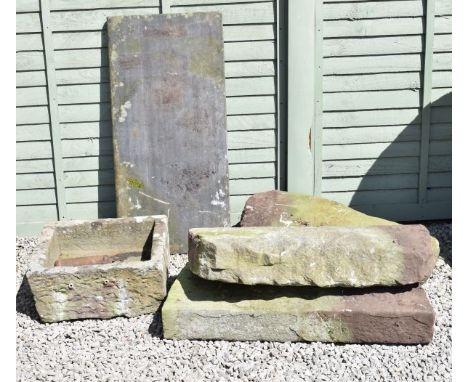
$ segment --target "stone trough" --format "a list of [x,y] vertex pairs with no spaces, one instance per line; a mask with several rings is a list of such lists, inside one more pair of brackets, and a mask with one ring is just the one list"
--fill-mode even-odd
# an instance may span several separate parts
[[30,270],[26,275],[34,297],[37,311],[44,322],[89,318],[109,318],[117,316],[125,316],[130,317],[155,312],[166,295],[167,268],[169,252],[169,241],[166,215],[111,219],[62,221],[49,224],[45,226],[39,238],[39,243],[33,257]]

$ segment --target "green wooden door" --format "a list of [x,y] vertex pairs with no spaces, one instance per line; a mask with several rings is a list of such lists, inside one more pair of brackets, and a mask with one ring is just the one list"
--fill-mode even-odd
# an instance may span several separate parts
[[451,0],[373,1],[305,1],[289,2],[288,34],[288,190],[324,196],[371,214],[398,220],[451,218]]

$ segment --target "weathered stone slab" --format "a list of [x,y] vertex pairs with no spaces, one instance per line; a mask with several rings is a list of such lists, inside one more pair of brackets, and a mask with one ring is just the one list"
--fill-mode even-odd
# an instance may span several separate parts
[[189,262],[191,271],[201,277],[210,280],[253,285],[257,284],[276,285],[310,285],[322,287],[350,287],[391,286],[406,285],[423,282],[429,277],[435,265],[436,259],[432,252],[430,234],[423,225],[396,225],[394,226],[342,227],[325,226],[321,227],[253,227],[231,228],[197,228],[189,230]]
[[[27,277],[33,294],[37,311],[44,322],[89,318],[109,318],[117,316],[125,316],[130,317],[155,312],[166,295],[167,267],[169,256],[169,242],[166,216],[148,216],[144,217],[110,219],[64,221],[52,223],[45,226],[40,236]],[[92,262],[99,257],[112,259],[107,263],[85,264],[84,257],[90,257]],[[77,258],[82,265],[59,265],[77,263]]]
[[163,214],[169,216],[169,229],[172,252],[186,252],[188,228],[204,226],[229,226],[229,204],[223,40],[221,15],[217,13],[195,13],[139,16],[117,16],[108,18],[109,52],[117,213],[118,217]]
[[181,273],[171,288],[162,309],[164,337],[172,339],[237,340],[253,341],[257,340],[276,341],[311,341],[357,343],[398,343],[405,344],[428,343],[432,340],[435,316],[424,290],[420,288],[408,289],[389,288],[382,290],[329,289],[310,287],[284,287],[235,285],[204,280],[192,274],[186,267]]
[[[303,194],[280,191],[275,190],[256,194],[252,196],[247,200],[243,210],[240,225],[241,227],[264,226],[358,226],[362,227],[376,225],[397,225],[398,223],[380,218],[364,214],[340,203],[320,197]],[[434,255],[438,256],[440,251],[438,240],[432,237],[432,244]]]

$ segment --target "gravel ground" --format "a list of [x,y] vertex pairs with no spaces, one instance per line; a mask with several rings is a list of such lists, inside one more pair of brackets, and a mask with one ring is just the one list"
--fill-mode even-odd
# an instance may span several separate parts
[[[25,381],[214,381],[450,381],[451,364],[451,222],[429,222],[425,224],[441,244],[441,256],[431,277],[424,286],[436,312],[435,334],[432,344],[424,346],[344,345],[313,343],[247,342],[168,340],[162,338],[160,313],[130,319],[90,320],[45,324],[39,322],[30,291],[22,278],[27,270],[29,259],[36,242],[34,238],[17,238],[17,245],[17,327],[17,380]],[[175,276],[187,261],[186,255],[176,255],[171,258],[170,275]]]

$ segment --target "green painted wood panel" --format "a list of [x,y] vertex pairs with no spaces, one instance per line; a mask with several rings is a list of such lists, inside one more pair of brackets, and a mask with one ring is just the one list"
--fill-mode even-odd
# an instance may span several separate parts
[[[417,143],[421,133],[420,98],[423,67],[424,2],[420,0],[395,1],[325,0],[323,31],[324,36],[323,81],[324,98],[322,188],[327,193],[353,192],[353,188],[365,191],[396,191],[398,186],[413,190],[419,167]],[[60,133],[64,139],[62,145],[69,150],[62,162],[71,186],[66,187],[66,198],[73,216],[95,217],[115,213],[111,194],[113,161],[108,148],[110,136],[110,106],[108,99],[107,39],[102,30],[107,14],[160,13],[158,0],[82,0],[78,1],[50,0],[56,81],[59,93]],[[225,39],[229,143],[228,156],[232,178],[230,185],[236,192],[231,201],[231,221],[235,223],[249,194],[275,187],[277,167],[276,33],[276,3],[272,1],[226,0],[172,0],[170,11],[219,10],[223,11]],[[20,203],[25,202],[38,186],[41,191],[32,208],[42,201],[56,208],[50,193],[54,186],[50,182],[53,166],[51,158],[49,117],[47,103],[45,67],[38,0],[17,0],[17,17],[17,138],[18,151],[17,170],[21,188]],[[406,216],[441,218],[450,204],[441,198],[449,198],[451,183],[451,96],[451,13],[451,0],[435,0],[435,39],[431,96],[432,100],[427,185],[431,200],[425,209],[405,203]],[[386,204],[366,204],[365,197],[358,208],[375,214],[404,218]],[[43,226],[40,221],[18,222],[18,231],[33,232]],[[109,203],[98,208],[101,201]]]
[[16,87],[33,86],[37,86],[46,85],[46,78],[45,71],[41,70],[39,71],[32,71],[16,72]]
[[382,143],[374,142],[362,144],[326,145],[323,148],[323,160],[333,160],[368,159],[375,159],[399,157],[418,156],[420,151],[420,141],[415,142],[392,142]]
[[374,204],[378,205],[391,204],[395,204],[395,208],[397,208],[396,203],[408,204],[417,202],[417,189],[394,189],[390,190],[373,190],[369,191],[365,190],[355,190],[348,192],[337,192],[323,193],[324,197],[331,199],[343,204],[348,205],[352,204],[359,205]]
[[373,159],[341,160],[332,160],[323,162],[323,169],[322,169],[324,178],[333,177],[344,177],[397,174],[418,173],[419,163],[419,158],[415,156],[413,157],[387,158],[383,158],[377,161]]
[[[234,2],[231,0],[170,0],[170,3],[173,9],[177,10],[177,6],[198,5],[211,5],[215,3],[220,4],[229,4]],[[252,2],[252,0],[236,0],[235,3],[247,3]],[[255,0],[255,2],[267,2],[271,3],[273,1],[271,0]]]
[[432,188],[435,187],[451,187],[452,185],[452,176],[451,172],[441,172],[437,173],[429,173],[428,176],[428,186]]
[[[361,37],[403,35],[421,35],[424,31],[424,17],[412,18],[394,18],[389,22],[385,22],[381,19],[365,19],[343,20],[329,20],[325,23],[324,34],[324,38],[337,37]],[[441,16],[435,18],[435,34],[451,33],[451,16]]]
[[16,34],[16,52],[24,51],[43,50],[43,46],[42,37],[41,33],[30,33],[26,34]]
[[[418,36],[402,36],[380,37],[352,38],[338,39],[340,38],[325,39],[323,49],[323,57],[350,56],[371,55],[394,54],[399,54],[418,53],[424,51],[424,37],[420,35]],[[443,34],[434,36],[434,52],[451,52],[452,48],[451,43],[451,35],[447,34]]]
[[[354,19],[377,18],[412,17],[424,16],[424,3],[420,0],[404,0],[402,1],[376,1],[354,2],[328,2],[324,8],[324,20],[337,19]],[[435,15],[451,15],[451,0],[437,0],[436,4]]]
[[110,185],[114,184],[114,172],[112,168],[107,170],[89,171],[83,171],[65,172],[64,177],[64,183],[66,188],[71,187],[95,186],[100,185]]
[[447,211],[451,209],[451,202],[444,201],[442,202],[431,202],[426,205],[420,205],[416,203],[406,204],[398,203],[397,205],[393,204],[368,204],[356,205],[353,207],[365,213],[375,216],[380,216],[387,219],[398,221],[403,221],[408,220],[408,217],[412,217],[412,219],[424,220],[443,219],[447,219]]
[[[50,10],[67,10],[74,9],[81,10],[79,9],[107,8],[134,7],[159,6],[159,0],[82,0],[78,1],[62,0],[50,0]],[[16,12],[24,12],[39,11],[40,9],[39,0],[16,0]]]
[[36,173],[40,173],[53,172],[54,170],[52,159],[35,159],[31,160],[22,160],[16,161],[16,173],[19,174]]
[[[338,128],[328,128],[324,130],[324,145],[337,144],[350,144],[361,143],[386,142],[417,141],[420,137],[420,125],[414,124],[406,125],[381,126]],[[442,140],[451,141],[451,124],[447,123],[438,123],[436,124],[431,124],[431,133],[430,131],[431,140],[437,141]]]
[[340,128],[326,128],[323,132],[323,145],[346,145],[362,143],[382,143],[386,142],[390,143],[395,142],[414,141],[418,141],[420,137],[420,125],[416,124],[409,125],[374,126]]
[[353,192],[356,190],[376,190],[411,189],[417,188],[418,184],[418,174],[395,174],[393,175],[374,175],[363,177],[352,177],[330,178],[323,179],[322,186],[322,192],[338,192],[349,191]]
[[[379,55],[347,57],[324,57],[324,75],[336,74],[338,75],[368,73],[390,73],[397,72],[420,71],[422,67],[422,54],[409,54],[405,55]],[[452,53],[435,53],[433,59],[433,66],[434,70],[451,70]]]
[[16,174],[16,190],[40,189],[49,188],[54,188],[55,186],[54,174],[52,173],[27,174]]
[[[366,74],[338,76],[324,76],[323,81],[323,88],[324,92],[345,92],[371,90],[388,90],[419,89],[421,86],[421,72],[403,72],[401,73],[388,73]],[[433,71],[433,88],[450,88],[452,83],[451,71]]]
[[105,8],[125,8],[130,7],[134,8],[143,7],[150,7],[159,6],[160,2],[159,0],[81,0],[77,1],[63,0],[51,0],[51,10],[70,10],[74,9],[79,10],[84,10],[96,8],[96,9]]
[[56,204],[56,199],[55,190],[53,187],[48,189],[41,189],[21,190],[17,190],[16,195],[16,206],[29,206],[49,204]]
[[113,156],[90,156],[92,157],[70,158],[64,158],[64,165],[65,171],[83,171],[92,170],[113,169],[114,164],[113,161]]
[[[322,185],[326,196],[352,205],[363,212],[370,211],[379,216],[415,220],[429,216],[448,218],[451,214],[449,199],[451,159],[451,0],[434,0],[435,16],[426,16],[428,2],[416,0],[400,1],[344,1],[326,0],[324,7],[324,73],[323,156],[324,160]],[[386,206],[397,202],[413,207],[394,215]],[[427,198],[425,205],[418,205],[418,196],[427,185]],[[430,108],[424,109],[425,118],[421,118],[423,94]],[[421,123],[424,124],[425,144],[421,143]],[[420,157],[427,161],[427,176],[421,172],[426,166]],[[435,34],[426,47],[426,38],[432,36],[432,30]],[[437,212],[429,213],[426,209],[435,208]],[[428,67],[428,55],[431,61]]]
[[102,202],[97,202],[71,203],[67,205],[67,212],[70,219],[91,219],[116,217],[115,201],[104,201]]
[[16,33],[29,33],[40,32],[42,31],[41,26],[40,16],[38,12],[32,13],[22,13],[16,14]]
[[452,162],[452,156],[450,155],[433,155],[429,157],[429,166],[428,168],[429,172],[451,172]]
[[315,38],[315,23],[316,9],[314,3],[306,0],[300,0],[288,3],[288,67],[287,122],[288,129],[287,144],[287,189],[294,192],[313,193],[315,185],[315,149],[312,149],[312,135],[314,131],[316,106],[315,101],[315,87],[318,86],[314,72],[316,68],[317,60],[315,52],[316,43]]
[[16,12],[32,12],[39,11],[40,9],[39,0],[16,0]]
[[36,125],[20,125],[16,127],[16,142],[39,141],[46,140],[50,140],[50,124],[38,124]]
[[268,178],[275,177],[275,173],[276,169],[275,167],[275,163],[251,163],[247,164],[229,164],[229,173],[230,179],[237,179],[260,178]]
[[[139,14],[160,13],[159,2],[151,0],[81,0],[76,2],[50,0],[52,34],[60,127],[67,209],[68,217],[95,217],[115,213],[113,188],[113,164],[111,142],[107,40],[103,27],[107,16],[119,14]],[[180,2],[167,11],[175,12],[198,11],[197,5],[203,5],[203,10],[218,10],[223,12],[225,46],[227,105],[229,111],[227,119],[229,149],[228,154],[232,175],[239,177],[230,181],[235,193],[246,195],[274,188],[276,183],[275,165],[276,159],[276,27],[275,23],[276,5],[274,1],[205,1],[193,0],[188,3]],[[24,22],[18,30],[17,41],[17,114],[18,118],[17,141],[20,148],[17,169],[20,185],[32,187],[49,185],[48,191],[42,192],[38,200],[53,203],[50,191],[53,167],[50,152],[50,130],[47,106],[47,79],[44,70],[46,66],[42,51],[44,47],[40,27],[39,2],[22,0],[22,4],[17,4],[17,12],[31,12],[17,17]],[[19,222],[18,227],[29,232],[41,224]],[[49,156],[43,159],[32,158],[26,152],[33,148],[39,157]],[[32,194],[28,188],[21,195],[21,204]],[[109,203],[99,209],[101,202]]]
[[33,159],[43,159],[52,158],[52,146],[51,141],[35,141],[31,142],[17,142],[16,147],[16,160]]
[[66,191],[66,197],[67,203],[78,203],[101,202],[115,202],[115,188],[114,184],[108,185],[99,184],[101,185],[67,188]]
[[[136,15],[155,14],[159,13],[159,7],[152,7],[150,8],[140,8],[134,9],[130,8],[122,9],[105,9],[73,11],[54,12],[52,19],[52,26],[55,31],[71,31],[98,30],[102,29],[106,21],[106,17],[122,15]],[[223,24],[243,24],[270,23],[274,23],[274,7],[273,3],[257,3],[253,2],[239,6],[232,6],[235,4],[216,5],[212,5],[200,7],[196,6],[185,6],[177,9],[178,12],[214,11],[223,12]]]
[[228,150],[228,159],[229,163],[233,164],[242,163],[249,163],[272,162],[276,162],[276,148],[268,148],[264,149],[259,149],[237,150]]
[[43,225],[44,222],[57,220],[57,210],[55,204],[49,205],[38,205],[33,207],[28,205],[29,206],[16,206],[16,216],[17,222],[22,223],[35,223]]

